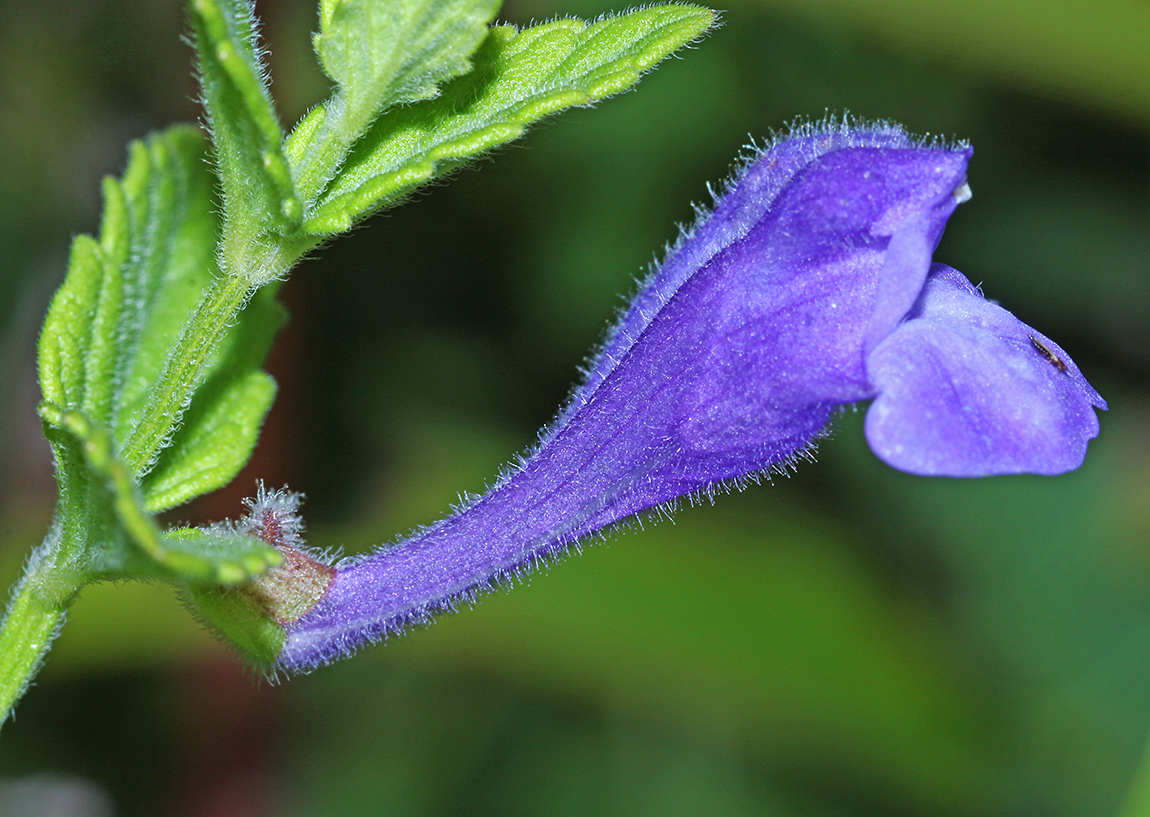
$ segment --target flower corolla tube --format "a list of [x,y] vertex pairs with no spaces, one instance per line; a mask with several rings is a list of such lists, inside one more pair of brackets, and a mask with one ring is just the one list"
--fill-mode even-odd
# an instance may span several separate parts
[[874,453],[891,466],[914,474],[965,477],[1017,473],[1058,474],[1078,467],[1099,427],[1094,409],[1107,407],[1062,347],[985,297],[959,271],[931,261],[948,217],[971,194],[965,181],[970,147],[923,144],[893,125],[825,124],[801,129],[765,148],[744,165],[710,212],[680,238],[619,319],[568,405],[535,446],[488,491],[452,516],[393,546],[339,563],[324,594],[309,611],[283,624],[279,668],[304,671],[475,598],[476,593],[633,514],[783,468],[806,455],[840,407],[869,399],[864,432]]

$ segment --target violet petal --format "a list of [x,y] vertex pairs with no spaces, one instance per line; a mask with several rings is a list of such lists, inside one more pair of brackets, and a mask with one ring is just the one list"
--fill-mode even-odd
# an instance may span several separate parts
[[[662,263],[649,275],[628,307],[615,324],[553,431],[589,397],[681,285],[722,251],[744,237],[758,223],[797,174],[823,155],[847,148],[879,148],[895,150],[915,147],[915,143],[899,125],[877,122],[860,128],[848,119],[838,124],[829,122],[795,127],[786,139],[780,139],[746,161],[716,199],[714,211],[704,213],[694,227],[683,232]],[[913,301],[921,284],[920,278],[901,311],[886,329],[891,329]],[[930,228],[934,236],[933,247],[952,206]]]
[[914,147],[900,131],[855,132],[848,140],[836,130],[805,132],[798,141],[773,147],[744,173],[710,219],[680,243],[627,314],[567,411],[543,435],[539,446],[488,493],[453,516],[392,547],[341,564],[326,596],[308,613],[289,625],[280,665],[294,671],[324,663],[474,597],[476,593],[563,550],[581,538],[643,510],[784,466],[811,445],[838,404],[873,396],[863,349],[876,319],[894,325],[893,311],[908,309],[929,267],[929,254],[956,202],[953,192],[963,181],[969,151]]
[[904,323],[874,349],[866,365],[879,395],[866,413],[865,433],[872,450],[891,466],[916,474],[965,477],[1024,472],[1051,475],[1073,470],[1082,464],[1088,441],[1098,435],[1099,425],[1094,409],[1107,406],[1061,347],[983,296],[958,270],[935,263],[920,298]]
[[[952,192],[962,184],[970,151],[907,147],[898,149],[851,147],[821,155],[800,171],[746,237],[727,248],[678,291],[705,287],[710,278],[717,277],[715,301],[706,318],[714,325],[704,347],[706,372],[684,407],[683,436],[693,447],[707,450],[776,437],[788,427],[792,413],[817,405],[829,407],[869,398],[875,393],[865,367],[865,344],[877,324],[893,326],[912,304],[930,267],[930,253],[957,201]],[[902,307],[892,321],[892,309]]]

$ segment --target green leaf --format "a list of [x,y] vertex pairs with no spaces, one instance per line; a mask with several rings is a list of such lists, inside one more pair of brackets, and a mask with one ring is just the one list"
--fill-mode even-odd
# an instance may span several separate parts
[[[590,24],[574,19],[564,19],[518,31],[514,26],[495,26],[473,58],[475,66],[471,73],[452,82],[438,98],[407,107],[381,118],[359,144],[303,225],[306,232],[328,236],[348,229],[355,221],[397,202],[415,189],[483,152],[518,138],[530,124],[566,108],[590,104],[631,87],[643,74],[677,49],[702,35],[716,20],[715,12],[695,6],[674,4],[650,7]],[[298,154],[310,135],[322,130],[323,109],[317,109],[297,127],[288,144],[289,157]]]
[[258,667],[270,669],[281,651],[286,639],[284,628],[270,617],[245,592],[232,588],[188,587],[186,599],[198,618],[226,642]]
[[225,485],[233,479],[246,462],[257,439],[260,425],[275,396],[276,386],[271,377],[259,370],[229,382],[201,412],[189,412],[188,420],[172,447],[165,451],[156,470],[149,473],[144,482],[145,508],[154,513],[174,507]]
[[213,179],[203,160],[204,141],[197,129],[178,127],[131,146],[129,163],[122,180],[105,179],[105,213],[99,242],[82,235],[75,240],[68,275],[52,303],[40,341],[40,374],[44,398],[64,411],[78,410],[98,426],[106,427],[136,481],[147,472],[144,488],[147,511],[157,512],[224,485],[246,464],[275,391],[274,381],[259,370],[285,315],[271,286],[260,291],[205,364],[201,385],[189,406],[159,407],[182,414],[181,425],[153,468],[148,456],[128,457],[125,448],[142,422],[162,412],[152,402],[152,391],[181,332],[209,284],[218,274],[213,249],[218,223],[213,213]]
[[135,548],[131,552],[115,546],[115,542],[103,543],[97,559],[100,572],[113,576],[158,577],[174,581],[212,585],[238,585],[280,563],[283,557],[275,548],[260,540],[222,528],[205,531],[189,530],[161,533],[152,516],[144,509],[139,491],[128,469],[117,457],[111,433],[78,410],[65,410],[45,400],[40,406],[41,417],[49,426],[66,432],[81,444],[83,455],[98,484],[103,483],[123,537]]
[[67,278],[53,299],[39,341],[39,370],[44,398],[66,409],[81,409],[96,422],[110,427],[116,439],[122,439],[144,406],[147,390],[160,370],[169,345],[215,269],[212,249],[217,223],[212,213],[211,178],[202,163],[203,139],[195,129],[179,127],[130,146],[130,162],[122,180],[105,179],[105,213],[99,242],[83,234],[74,240]]
[[337,84],[336,93],[326,106],[323,126],[296,163],[300,187],[308,200],[319,194],[345,157],[347,151],[386,108],[437,96],[439,84],[470,69],[469,57],[483,39],[500,6],[499,0],[322,0],[320,12],[321,31],[314,38],[315,49],[326,72]]
[[324,0],[321,5],[321,29],[314,39],[315,49],[326,72],[339,85],[343,100],[349,111],[361,109],[370,117],[395,104],[414,102],[437,95],[440,82],[466,72],[470,67],[468,58],[480,43],[500,4],[495,0]]
[[[89,236],[80,235],[73,242],[66,280],[52,299],[40,337],[38,351],[39,377],[44,398],[59,405],[86,406],[89,389],[88,351],[94,347],[95,318],[106,282],[108,266],[100,245]],[[98,387],[91,390],[94,394],[102,389]]]
[[148,390],[158,377],[171,344],[217,269],[213,249],[218,223],[213,213],[212,178],[203,161],[204,141],[199,131],[179,126],[131,147],[129,165],[121,182],[105,181],[106,212],[100,241],[111,264],[121,268],[125,307],[119,321],[119,348],[116,357],[116,392],[110,425],[116,440],[122,442],[147,408]]
[[255,237],[250,231],[262,229],[288,233],[298,228],[303,210],[281,147],[283,136],[265,80],[265,70],[255,43],[255,20],[248,0],[192,0],[191,7],[205,105],[212,132],[223,190],[226,234],[235,232],[237,241],[250,241]]
[[213,525],[206,529],[180,528],[167,531],[163,534],[161,545],[167,550],[169,560],[178,558],[183,566],[181,578],[185,581],[207,587],[238,586],[282,563],[283,555],[272,546],[255,537],[238,533],[222,525]]

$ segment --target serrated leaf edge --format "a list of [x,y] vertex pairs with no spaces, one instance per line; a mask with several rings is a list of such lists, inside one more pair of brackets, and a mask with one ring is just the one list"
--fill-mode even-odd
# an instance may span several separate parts
[[[708,15],[707,21],[696,33],[669,46],[663,33],[688,21],[690,17],[685,16],[659,23],[643,33],[642,39],[650,41],[639,52],[618,59],[624,65],[585,88],[570,87],[544,91],[534,99],[493,111],[491,116],[514,110],[515,119],[487,124],[430,147],[393,170],[369,178],[353,189],[330,194],[318,204],[304,222],[302,231],[323,238],[348,230],[357,221],[403,199],[423,183],[431,180],[459,163],[519,138],[529,127],[545,117],[567,108],[588,105],[625,90],[674,50],[700,38],[716,20],[716,14],[705,8],[688,4],[663,4],[639,9],[619,15],[609,15],[590,22],[568,17],[520,30],[512,26],[495,26],[488,36],[508,36],[508,42],[525,38],[518,47],[527,49],[535,39],[562,29],[574,34],[593,31],[596,27],[620,23],[633,15],[661,8],[679,7]],[[588,49],[596,44],[592,35],[550,70],[551,75],[559,75],[563,68],[584,57]],[[323,114],[314,109],[297,127],[311,133],[322,124]],[[435,142],[432,130],[423,138],[424,142]],[[288,138],[289,145],[298,137],[294,131]]]

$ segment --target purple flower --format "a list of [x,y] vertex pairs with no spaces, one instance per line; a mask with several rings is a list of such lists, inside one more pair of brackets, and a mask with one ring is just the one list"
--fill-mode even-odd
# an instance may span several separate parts
[[889,125],[857,129],[847,124],[806,128],[764,150],[746,165],[710,214],[680,239],[620,319],[569,405],[526,458],[502,476],[492,490],[456,514],[392,547],[339,564],[331,587],[311,611],[288,623],[279,665],[292,671],[314,667],[475,597],[476,593],[635,513],[788,466],[809,452],[832,415],[844,405],[874,398],[866,419],[866,438],[877,455],[896,468],[923,475],[974,476],[1023,472],[1056,474],[1078,467],[1099,427],[1093,408],[1106,405],[1059,346],[984,297],[959,272],[930,260],[952,210],[970,195],[964,179],[971,149],[924,145]]

